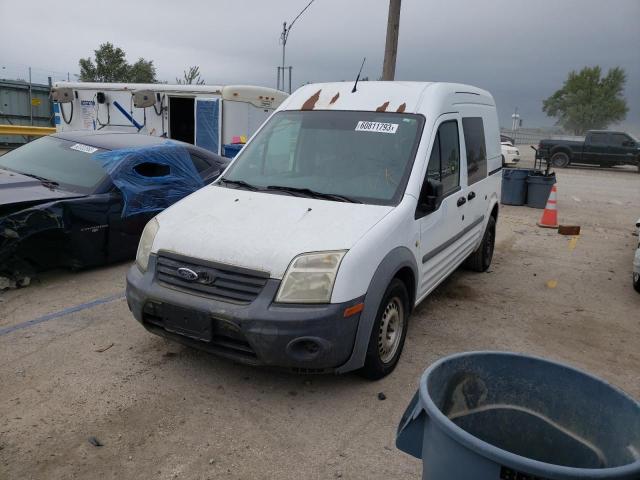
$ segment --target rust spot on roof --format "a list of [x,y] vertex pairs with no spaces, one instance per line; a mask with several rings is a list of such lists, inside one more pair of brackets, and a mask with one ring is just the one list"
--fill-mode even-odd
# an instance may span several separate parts
[[376,112],[385,112],[389,104],[389,101],[387,101],[380,105],[381,106],[377,107]]
[[340,95],[339,92],[331,99],[330,104],[334,104],[338,99]]
[[406,107],[406,103],[402,103],[398,108],[396,111],[398,113],[403,113],[405,111]]
[[304,102],[302,106],[301,105],[301,110],[313,110],[319,98],[321,91],[322,90],[318,90],[317,92]]

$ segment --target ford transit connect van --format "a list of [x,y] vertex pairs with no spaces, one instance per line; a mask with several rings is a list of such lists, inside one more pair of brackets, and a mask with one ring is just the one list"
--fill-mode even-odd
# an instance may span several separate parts
[[216,183],[199,190],[158,215],[145,227],[135,263],[127,275],[127,300],[135,318],[153,333],[248,364],[283,367],[301,372],[345,372],[359,369],[367,378],[381,378],[393,370],[401,354],[412,309],[464,262],[475,271],[485,271],[492,262],[500,186],[501,153],[496,106],[489,92],[461,84],[398,82],[361,82],[355,91],[351,82],[305,85],[288,98],[256,133]]

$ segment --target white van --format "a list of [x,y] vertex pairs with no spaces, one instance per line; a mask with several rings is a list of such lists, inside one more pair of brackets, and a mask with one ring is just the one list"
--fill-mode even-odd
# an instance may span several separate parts
[[493,253],[502,167],[496,106],[489,92],[461,84],[398,82],[361,82],[354,91],[353,82],[305,85],[288,98],[250,140],[217,182],[188,196],[150,221],[141,237],[136,262],[127,275],[127,300],[135,318],[152,332],[244,363],[283,367],[302,372],[345,372],[358,369],[369,378],[380,378],[393,370],[401,354],[411,311],[452,272],[464,262],[477,272],[488,269]]

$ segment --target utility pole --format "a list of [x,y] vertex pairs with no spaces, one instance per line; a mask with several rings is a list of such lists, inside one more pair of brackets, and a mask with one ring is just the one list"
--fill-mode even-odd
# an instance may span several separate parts
[[401,4],[401,0],[389,0],[389,8],[387,29],[385,49],[383,68],[382,76],[382,80],[392,81],[395,77],[395,72],[398,42]]
[[518,107],[515,107],[514,115],[513,113],[512,116],[512,132],[514,141],[514,145],[516,142],[517,132],[521,123],[521,119],[519,114],[518,113]]
[[[289,73],[289,93],[291,93],[291,76],[292,68],[291,66],[287,67],[285,61],[285,53],[286,45],[288,38],[290,32],[294,24],[300,17],[310,6],[315,0],[310,0],[308,4],[304,7],[288,26],[286,22],[283,23],[283,28],[282,33],[280,37],[282,44],[282,66],[277,68],[278,75],[277,80],[277,89],[280,89],[280,82],[282,79],[282,90],[286,89],[285,88],[285,72],[288,67]],[[282,72],[282,77],[280,77],[280,72]]]

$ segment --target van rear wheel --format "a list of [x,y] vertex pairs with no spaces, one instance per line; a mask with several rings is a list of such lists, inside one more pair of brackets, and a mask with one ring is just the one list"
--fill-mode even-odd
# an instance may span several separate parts
[[495,243],[496,221],[494,217],[490,215],[481,245],[466,259],[464,266],[476,272],[484,272],[491,266]]
[[640,293],[640,273],[634,272],[633,275],[633,285],[636,291]]
[[364,366],[359,372],[363,377],[372,380],[377,380],[384,377],[392,372],[397,364],[403,348],[407,331],[408,319],[410,309],[408,292],[403,282],[396,278],[388,286],[378,310],[371,334]]

